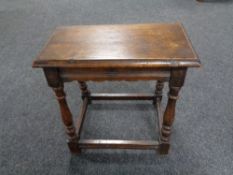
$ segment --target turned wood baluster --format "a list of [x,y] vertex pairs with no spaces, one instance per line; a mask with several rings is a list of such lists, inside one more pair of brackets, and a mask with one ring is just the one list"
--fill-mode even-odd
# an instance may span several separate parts
[[162,100],[163,90],[164,85],[164,81],[158,80],[156,84],[155,96],[155,100],[157,100],[161,101]]
[[65,97],[66,95],[64,91],[63,83],[60,78],[59,75],[58,70],[55,68],[44,68],[44,71],[48,84],[53,90],[54,91],[58,101],[60,108],[62,120],[66,130],[66,133],[68,137],[68,145],[71,152],[76,154],[80,152],[80,150],[78,147],[78,140],[73,122],[72,115],[69,108]]
[[163,154],[167,154],[169,150],[170,145],[169,143],[171,132],[171,128],[175,117],[175,113],[176,101],[177,101],[179,92],[184,83],[186,72],[186,68],[177,68],[172,70],[171,71],[171,76],[169,82],[169,89],[168,100],[165,112],[164,111],[163,122],[161,132],[160,140],[162,144],[160,146],[160,153]]
[[82,81],[78,81],[82,96],[83,101],[85,97],[86,98],[87,96],[88,100],[88,104],[91,104],[90,92],[86,83],[87,82]]
[[90,90],[89,92],[88,87],[86,83],[82,81],[78,81],[79,85],[82,95],[82,99],[83,99],[88,96],[90,95]]

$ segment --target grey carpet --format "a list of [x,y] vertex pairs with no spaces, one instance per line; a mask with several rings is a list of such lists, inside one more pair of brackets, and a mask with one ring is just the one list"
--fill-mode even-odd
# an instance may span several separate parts
[[[198,3],[194,0],[75,0],[0,0],[0,7],[0,127],[0,175],[13,174],[21,175],[30,174],[50,174],[136,174],[170,174],[233,175],[233,77],[233,1],[229,0],[209,0],[205,3]],[[169,155],[165,156],[158,155],[155,151],[121,150],[93,150],[85,151],[79,157],[71,156],[66,146],[64,130],[60,120],[58,105],[51,90],[48,88],[41,70],[31,68],[32,61],[56,26],[65,25],[92,24],[137,23],[152,22],[172,22],[175,21],[182,21],[203,64],[202,68],[189,70],[186,82],[177,105],[176,119],[174,125],[172,139],[172,147]],[[136,102],[113,103],[103,102],[104,103],[93,104],[87,114],[85,125],[83,137],[90,138],[157,138],[154,133],[155,121],[153,110],[148,103]],[[89,84],[91,90],[98,92],[104,91],[125,92],[154,92],[154,82],[116,83],[112,82],[100,84],[93,82]],[[77,83],[67,84],[66,89],[70,106],[75,117],[79,114],[80,94]]]

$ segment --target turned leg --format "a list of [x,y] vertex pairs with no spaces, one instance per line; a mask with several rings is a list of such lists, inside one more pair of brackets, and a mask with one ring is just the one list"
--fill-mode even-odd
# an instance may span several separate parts
[[163,122],[162,126],[160,139],[161,143],[160,148],[160,153],[163,154],[168,154],[169,149],[170,145],[169,140],[170,142],[171,129],[175,116],[175,112],[176,102],[178,98],[178,94],[182,86],[183,86],[186,73],[186,69],[180,69],[175,69],[171,70],[171,76],[169,82],[169,90],[167,106],[166,107],[163,118]]
[[60,108],[62,120],[65,127],[66,133],[68,137],[68,141],[67,141],[70,151],[75,154],[80,153],[80,149],[78,147],[78,140],[73,122],[72,115],[68,106],[65,96],[66,96],[64,90],[63,86],[63,82],[60,80],[58,71],[54,68],[45,68],[44,71],[47,81],[49,85],[53,90],[54,91],[58,101]]
[[86,83],[82,81],[78,81],[79,85],[82,95],[82,99],[86,98],[84,97],[89,97],[90,93],[90,90],[89,92],[88,87]]
[[156,84],[155,95],[155,97],[154,104],[158,99],[161,103],[163,93],[164,81],[158,80]]

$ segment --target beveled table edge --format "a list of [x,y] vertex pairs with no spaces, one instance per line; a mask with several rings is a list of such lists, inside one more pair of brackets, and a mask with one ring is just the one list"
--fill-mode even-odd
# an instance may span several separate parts
[[168,61],[160,60],[134,60],[130,59],[132,60],[85,60],[87,61],[81,60],[69,60],[65,61],[61,60],[49,60],[50,64],[49,65],[47,60],[35,60],[32,65],[33,68],[54,67],[81,68],[160,68],[158,67],[164,68],[185,67],[200,67],[201,63],[199,59],[193,60],[172,60]]
[[118,59],[97,59],[99,60],[89,58],[88,60],[83,59],[75,60],[74,59],[62,60],[53,59],[47,60],[39,59],[38,55],[31,66],[34,68],[52,67],[83,68],[156,68],[160,67],[167,68],[172,67],[170,68],[179,67],[201,67],[201,63],[199,58],[196,52],[193,47],[192,43],[189,38],[187,33],[182,23],[178,21],[177,22],[173,22],[169,23],[168,22],[162,23],[146,23],[124,24],[106,24],[84,25],[62,26],[56,27],[56,28],[43,48],[45,48],[49,42],[55,32],[60,29],[68,27],[74,27],[97,26],[115,26],[120,25],[118,26],[139,25],[150,25],[173,24],[178,24],[181,28],[183,32],[188,44],[194,55],[194,57],[192,58],[167,58],[167,60],[156,58],[157,59],[149,58],[145,58],[125,59],[116,58]]

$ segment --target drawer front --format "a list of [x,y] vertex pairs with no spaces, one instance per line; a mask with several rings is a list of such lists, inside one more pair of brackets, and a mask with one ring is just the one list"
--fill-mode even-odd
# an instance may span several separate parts
[[59,71],[61,77],[64,82],[76,80],[83,81],[107,81],[105,80],[111,81],[115,81],[124,80],[128,81],[147,80],[162,80],[166,81],[169,79],[170,75],[170,70],[168,69],[139,69],[115,69],[111,68],[99,69],[92,69],[88,68],[84,69],[72,68],[60,68]]

